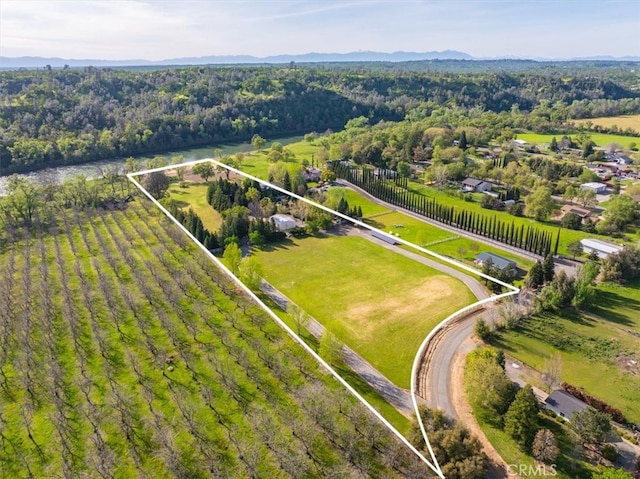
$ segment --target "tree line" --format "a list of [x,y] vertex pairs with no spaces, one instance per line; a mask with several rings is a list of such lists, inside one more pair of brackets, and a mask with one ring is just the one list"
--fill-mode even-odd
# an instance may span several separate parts
[[553,250],[556,254],[559,243],[560,230],[555,237],[550,234],[532,226],[521,225],[518,229],[513,222],[509,224],[496,218],[476,214],[470,211],[460,210],[440,203],[435,200],[408,190],[406,178],[399,178],[389,181],[376,175],[372,169],[366,168],[354,168],[342,162],[333,162],[332,167],[338,177],[345,179],[383,201],[396,205],[447,225],[467,231],[532,253],[541,256],[545,256]]
[[626,105],[619,111],[636,112],[638,104],[630,101],[640,97],[625,76],[608,78],[603,75],[589,75],[578,72],[568,78],[556,72],[487,72],[468,74],[396,69],[388,71],[360,65],[348,68],[260,66],[190,67],[148,71],[129,71],[88,67],[82,70],[0,71],[0,93],[4,99],[0,106],[0,173],[31,170],[52,165],[81,163],[94,160],[212,144],[223,141],[250,139],[253,135],[274,136],[340,128],[351,118],[364,116],[374,123],[383,120],[397,121],[405,117],[426,118],[440,108],[499,113],[517,109],[531,114],[522,115],[524,122],[540,131],[556,127],[571,116],[573,102],[607,101]]

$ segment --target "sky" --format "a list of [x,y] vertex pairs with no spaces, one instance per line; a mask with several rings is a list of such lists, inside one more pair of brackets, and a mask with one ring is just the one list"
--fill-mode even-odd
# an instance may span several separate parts
[[0,57],[32,56],[115,60],[136,59],[157,60],[215,55],[251,55],[259,57],[282,54],[325,53],[413,51],[417,52],[457,50],[479,57],[561,58],[596,56],[640,56],[640,0],[292,0],[61,0],[0,0]]

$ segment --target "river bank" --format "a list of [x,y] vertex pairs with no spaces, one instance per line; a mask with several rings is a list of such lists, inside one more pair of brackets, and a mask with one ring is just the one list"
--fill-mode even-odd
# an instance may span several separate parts
[[[41,184],[59,184],[67,179],[82,174],[86,175],[88,179],[94,179],[101,176],[100,169],[113,165],[124,166],[125,158],[113,158],[113,159],[47,168],[27,173],[19,173],[18,176],[29,179]],[[250,152],[253,148],[250,143],[246,142],[219,144],[184,150],[171,151],[159,154],[147,154],[134,157],[135,161],[140,165],[140,169],[144,169],[144,163],[151,158],[160,157],[169,162],[173,156],[182,155],[185,161],[192,161],[214,157],[214,152],[220,150],[225,157],[240,152]],[[285,145],[301,141],[303,136],[291,136],[293,137],[275,138],[270,140],[264,148],[268,148],[270,144],[276,141]],[[8,176],[0,176],[0,196],[5,196]]]

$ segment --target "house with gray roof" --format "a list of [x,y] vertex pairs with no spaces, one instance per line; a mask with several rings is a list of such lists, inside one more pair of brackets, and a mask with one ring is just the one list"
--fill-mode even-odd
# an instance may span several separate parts
[[493,253],[487,252],[483,252],[476,256],[475,261],[478,266],[483,267],[485,263],[489,262],[501,271],[509,270],[513,273],[515,273],[517,269],[517,266],[515,262]]
[[554,390],[547,398],[544,405],[545,409],[551,410],[561,417],[568,421],[570,421],[574,414],[589,407],[586,403],[580,400],[563,390]]
[[487,181],[482,180],[473,178],[466,178],[461,185],[463,190],[469,192],[484,192],[492,190],[492,183]]

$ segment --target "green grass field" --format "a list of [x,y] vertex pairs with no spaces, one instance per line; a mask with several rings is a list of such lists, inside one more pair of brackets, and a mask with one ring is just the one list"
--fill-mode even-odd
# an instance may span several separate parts
[[[611,143],[619,143],[625,148],[630,148],[630,144],[633,143],[640,146],[640,137],[636,137],[620,135],[606,134],[591,132],[587,132],[596,146],[605,147]],[[555,136],[558,141],[565,135],[564,133],[548,134],[526,133],[519,133],[516,138],[535,144],[550,144],[551,140]],[[567,136],[575,137],[576,134],[567,133]]]
[[386,213],[390,211],[389,209],[365,198],[353,190],[352,189],[340,186],[332,186],[327,192],[327,197],[339,201],[340,198],[344,198],[349,204],[351,208],[358,206],[360,206],[362,210],[363,216],[365,218]]
[[[640,349],[640,339],[630,331],[630,327],[638,328],[637,300],[625,301],[624,296],[617,295],[617,299],[612,302],[611,286],[608,291],[598,292],[599,302],[607,305],[595,310],[607,312],[608,318],[597,316],[593,314],[573,312],[560,315],[547,313],[532,318],[513,330],[503,332],[492,344],[539,371],[543,371],[545,360],[557,352],[562,356],[562,380],[584,389],[591,394],[620,409],[633,422],[640,423],[640,403],[637,398],[640,387],[640,375],[625,371],[618,362],[621,358],[625,364],[627,358],[640,359],[637,354]],[[635,297],[640,295],[634,290]]]
[[173,183],[168,191],[169,198],[177,201],[180,208],[186,211],[191,207],[196,214],[202,219],[204,227],[212,232],[216,232],[222,224],[222,218],[219,212],[213,209],[206,201],[208,184],[185,182],[186,188],[181,187],[177,183]]
[[520,268],[527,270],[533,265],[532,261],[494,247],[436,227],[399,212],[389,212],[370,217],[365,220],[369,225],[398,236],[401,238],[439,254],[464,262],[472,266],[477,255],[481,252],[491,252],[515,261]]
[[620,327],[627,328],[631,328],[640,334],[640,280],[636,280],[632,282],[624,285],[620,285],[613,283],[604,283],[598,286],[598,302],[593,308],[594,313],[603,318]]
[[[243,160],[240,169],[249,174],[264,180],[268,179],[268,171],[271,163],[267,160],[267,155],[270,144],[269,142],[261,151],[251,151]],[[281,141],[287,149],[291,150],[295,155],[295,162],[300,163],[306,159],[310,165],[318,148],[315,144],[304,141],[299,141],[300,137],[294,137],[289,140],[299,140],[289,142]]]
[[359,353],[395,384],[409,389],[412,361],[422,340],[436,324],[450,314],[474,301],[472,293],[459,281],[361,238],[328,236],[320,238],[312,237],[286,242],[255,253],[264,268],[266,279],[319,321],[342,341]]
[[[470,202],[441,190],[424,185],[425,184],[409,181],[409,188],[429,198],[458,209],[462,209],[483,215],[489,218],[494,216],[500,220],[508,224],[512,222],[518,227],[521,225],[538,227],[541,230],[551,234],[555,245],[555,237],[558,231],[560,225],[551,221],[539,222],[526,217],[517,217],[506,212],[488,210],[481,207],[480,203],[476,202]],[[610,237],[563,228],[562,227],[560,235],[560,243],[558,253],[568,255],[567,247],[570,243],[578,241],[585,238],[597,238],[605,241],[612,242]],[[637,234],[630,234],[631,240],[635,240]]]
[[587,123],[590,123],[595,126],[609,127],[616,126],[621,129],[630,128],[640,133],[640,115],[621,115],[619,116],[591,118],[587,119],[571,120],[577,125],[583,125]]

